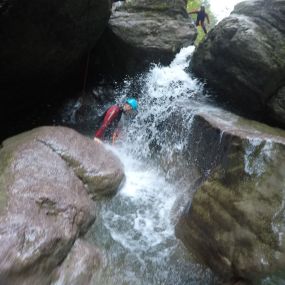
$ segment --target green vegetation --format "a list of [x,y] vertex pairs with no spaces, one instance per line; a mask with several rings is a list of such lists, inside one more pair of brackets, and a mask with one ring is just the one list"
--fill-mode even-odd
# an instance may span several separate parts
[[[199,10],[201,5],[204,5],[206,8],[206,12],[208,13],[210,21],[210,25],[209,26],[206,19],[206,23],[207,29],[208,31],[216,24],[217,20],[213,14],[210,9],[210,4],[208,0],[188,0],[187,5],[187,10],[188,12],[192,11]],[[198,35],[196,40],[195,43],[196,47],[205,37],[205,35],[201,27],[199,26],[197,27],[198,31]],[[196,21],[196,15],[194,14],[195,15],[190,15],[194,22]]]

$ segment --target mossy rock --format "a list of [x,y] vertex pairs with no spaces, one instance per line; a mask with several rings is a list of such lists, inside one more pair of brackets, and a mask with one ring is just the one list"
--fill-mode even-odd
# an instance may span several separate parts
[[[197,153],[196,158],[202,169],[207,170],[207,175],[204,182],[194,195],[191,206],[187,208],[176,228],[177,234],[198,260],[209,267],[226,280],[239,279],[257,282],[262,278],[279,272],[285,265],[285,207],[285,132],[256,122],[243,119],[223,111],[212,110],[206,114],[200,113],[194,119],[194,125],[192,135],[193,144],[195,144],[196,135],[200,133],[199,142],[201,153]],[[203,148],[204,144],[208,146]],[[208,162],[208,170],[206,166]]]

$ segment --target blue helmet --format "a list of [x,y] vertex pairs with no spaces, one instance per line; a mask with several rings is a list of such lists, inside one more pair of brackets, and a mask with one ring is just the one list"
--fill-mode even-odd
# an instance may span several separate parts
[[126,103],[132,107],[132,109],[136,111],[138,107],[138,103],[136,99],[132,98],[128,98],[126,101]]

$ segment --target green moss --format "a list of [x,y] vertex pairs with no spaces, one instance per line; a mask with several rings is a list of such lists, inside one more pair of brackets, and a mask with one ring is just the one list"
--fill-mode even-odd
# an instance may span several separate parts
[[70,156],[65,154],[60,154],[61,157],[74,172],[79,179],[85,184],[88,184],[89,182],[88,176],[86,173],[86,171],[79,161],[76,160]]
[[88,175],[85,168],[82,166],[80,162],[69,156],[65,154],[60,154],[61,157],[74,172],[77,177],[81,180],[83,184],[87,186],[86,190],[90,195],[91,193],[92,198],[96,199],[106,194],[107,191],[114,192],[115,192],[113,188],[109,185],[109,181],[111,181],[113,176],[114,175],[110,175],[109,179],[106,174],[102,175],[103,176],[97,175]]
[[[282,207],[282,189],[271,188],[268,190],[264,183],[269,177],[266,173],[264,177],[245,179],[242,184],[238,179],[228,187],[221,178],[219,173],[215,173],[214,177],[205,182],[201,187],[199,191],[197,191],[193,200],[193,205],[195,205],[195,209],[199,209],[199,215],[202,220],[210,224],[215,224],[227,228],[233,229],[236,223],[246,230],[247,229],[256,236],[256,239],[272,248],[278,249],[277,239],[276,235],[272,232],[272,223],[281,224],[280,218],[283,214],[283,209],[280,213],[280,217],[275,215],[277,210],[278,213]],[[257,180],[261,180],[258,187]],[[211,216],[211,221],[208,220]]]
[[7,205],[7,199],[8,201],[7,193],[3,191],[2,190],[1,188],[0,191],[0,213],[1,215],[4,211]]
[[2,149],[0,152],[0,216],[5,211],[7,204],[8,197],[7,190],[7,184],[6,180],[7,178],[6,173],[5,173],[8,166],[11,162],[13,157],[11,152],[6,152]]

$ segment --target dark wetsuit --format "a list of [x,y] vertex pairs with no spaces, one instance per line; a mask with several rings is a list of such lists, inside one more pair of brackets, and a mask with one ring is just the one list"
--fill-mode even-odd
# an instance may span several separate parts
[[108,140],[112,140],[112,137],[114,133],[117,128],[123,112],[123,108],[117,105],[113,105],[105,112],[103,121],[100,128],[96,131],[95,136],[97,138]]
[[207,31],[205,25],[205,19],[207,19],[209,24],[209,19],[208,14],[204,11],[206,10],[201,10],[193,12],[189,13],[191,14],[197,14],[196,25],[197,26],[199,26],[201,22],[201,26],[205,34],[207,34]]

